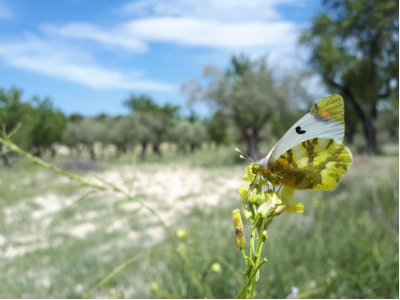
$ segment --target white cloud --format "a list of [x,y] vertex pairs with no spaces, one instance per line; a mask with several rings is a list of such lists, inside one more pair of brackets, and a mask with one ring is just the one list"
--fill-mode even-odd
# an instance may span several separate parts
[[13,15],[12,11],[11,10],[5,3],[1,2],[0,3],[0,19],[6,19],[4,20],[11,19],[12,19]]
[[170,42],[190,46],[199,46],[230,49],[239,48],[293,44],[296,39],[296,24],[288,22],[274,22],[270,23],[256,22],[228,23],[190,18],[149,18],[132,21],[121,26],[122,30],[133,37],[142,39],[147,41],[162,42]]
[[0,44],[0,56],[4,61],[5,64],[15,67],[54,77],[88,86],[95,89],[135,89],[144,90],[163,91],[174,90],[173,86],[161,82],[137,78],[137,74],[135,75],[124,74],[120,72],[101,68],[91,61],[91,56],[84,52],[62,45],[58,45],[38,39],[32,37],[28,37],[27,41],[15,43],[6,43]]
[[120,47],[140,53],[147,51],[147,46],[141,41],[132,37],[128,36],[124,36],[116,32],[109,32],[105,31],[94,25],[87,23],[70,23],[66,25],[61,27],[57,27],[49,24],[42,26],[43,30],[48,33],[56,36],[79,39],[95,41],[103,44],[108,45]]
[[288,3],[296,4],[300,1],[288,0],[234,0],[221,0],[217,1],[213,0],[173,0],[169,1],[157,0],[141,0],[131,2],[123,6],[118,11],[122,13],[142,17],[190,17],[202,19],[239,22],[244,21],[264,21],[274,19],[281,18],[280,14],[277,10],[275,6]]
[[282,21],[269,22],[224,22],[209,20],[204,20],[193,18],[182,18],[165,17],[161,18],[145,18],[132,21],[117,25],[115,28],[107,31],[93,25],[85,23],[72,23],[59,27],[52,25],[47,25],[42,27],[45,31],[55,37],[82,39],[98,42],[106,46],[110,45],[115,46],[131,51],[142,53],[146,51],[148,47],[145,43],[152,42],[156,42],[173,43],[186,46],[196,46],[213,48],[226,49],[233,51],[242,50],[248,48],[294,45],[297,37],[297,27],[294,23]]

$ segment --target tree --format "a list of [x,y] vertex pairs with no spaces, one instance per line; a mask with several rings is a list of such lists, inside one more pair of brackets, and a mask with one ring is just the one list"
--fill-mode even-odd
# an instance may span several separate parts
[[[15,87],[12,87],[7,90],[7,89],[0,88],[0,126],[4,128],[8,132],[12,131],[20,123],[22,124],[20,129],[13,135],[13,141],[18,144],[22,148],[28,150],[32,144],[32,134],[31,134],[33,119],[33,110],[30,104],[21,102],[22,90]],[[4,154],[1,156],[5,165],[9,165],[8,155]],[[0,145],[0,151],[3,151],[3,145]]]
[[[364,134],[370,153],[378,153],[375,124],[378,114],[378,105],[383,101],[387,101],[392,93],[398,89],[399,61],[398,33],[399,29],[399,2],[394,0],[383,1],[375,0],[324,0],[324,6],[325,10],[317,13],[313,19],[311,27],[304,31],[300,39],[300,43],[312,47],[311,65],[320,73],[323,79],[332,91],[339,92],[346,100],[346,111],[353,110],[358,119],[362,122],[364,129]],[[354,120],[346,116],[347,130],[354,131],[355,127]]]
[[91,160],[96,160],[96,156],[94,146],[96,142],[101,142],[104,138],[104,136],[108,135],[108,131],[105,125],[101,123],[94,121],[90,119],[85,119],[80,122],[71,123],[73,122],[68,123],[67,130],[65,131],[64,138],[67,144],[73,147],[79,147],[79,143],[83,145],[89,150]]
[[123,116],[125,117],[120,117],[113,120],[110,125],[110,133],[109,131],[110,142],[116,146],[117,156],[118,156],[122,153],[126,153],[128,145],[134,145],[137,140],[137,136],[135,134],[135,120],[130,116]]
[[61,143],[63,139],[63,134],[67,125],[67,119],[61,111],[54,109],[53,104],[50,98],[46,98],[42,100],[38,97],[34,97],[32,101],[32,105],[34,108],[34,115],[31,135],[32,133],[32,146],[35,151],[35,155],[41,158],[43,150],[49,149],[51,148],[53,158],[55,155],[55,151],[54,143]]
[[212,117],[211,119],[205,121],[206,129],[207,129],[207,133],[211,141],[215,142],[216,146],[219,147],[220,145],[227,144],[229,143],[228,128],[230,121],[230,117],[226,112],[222,110],[218,110]]
[[[174,119],[179,109],[179,106],[175,106],[168,104],[161,106],[155,103],[151,97],[146,95],[139,95],[131,94],[128,99],[124,102],[124,106],[128,107],[132,112],[143,113],[140,119],[149,126],[154,126],[149,128],[148,129],[155,135],[151,138],[153,145],[153,151],[161,156],[160,145],[164,140],[166,134],[169,128],[171,128]],[[145,152],[142,151],[142,158],[145,157]],[[148,118],[152,118],[155,120],[152,121]],[[142,129],[141,131],[143,134],[144,132]],[[144,145],[142,142],[142,146]]]
[[197,81],[191,80],[184,83],[181,90],[184,95],[188,98],[188,102],[199,101],[206,101],[211,104],[217,109],[226,111],[231,117],[235,125],[241,132],[243,140],[246,141],[248,154],[254,159],[260,159],[262,156],[259,149],[259,134],[261,129],[275,116],[281,119],[281,124],[291,119],[292,113],[297,111],[299,102],[309,100],[308,95],[301,84],[303,80],[300,76],[295,77],[291,75],[279,74],[269,67],[264,57],[253,61],[243,53],[242,55],[232,57],[229,68],[223,73],[211,65],[205,67],[203,72],[205,76],[210,79],[207,87],[203,88]]
[[196,149],[200,147],[203,142],[207,140],[206,127],[200,122],[191,122],[187,120],[177,121],[177,125],[170,129],[168,136],[169,140],[177,144],[178,148],[183,154],[187,154],[187,147],[189,147],[192,154]]
[[139,111],[140,112],[134,112],[131,116],[133,120],[134,124],[134,131],[135,139],[141,144],[142,148],[140,159],[143,161],[147,159],[146,158],[147,147],[150,143],[157,144],[157,137],[156,132],[162,127],[162,123],[159,119],[155,118],[153,114],[147,112],[143,112]]

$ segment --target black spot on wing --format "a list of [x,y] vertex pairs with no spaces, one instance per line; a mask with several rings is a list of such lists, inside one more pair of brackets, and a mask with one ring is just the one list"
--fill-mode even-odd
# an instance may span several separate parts
[[307,133],[306,132],[306,131],[301,129],[301,128],[302,127],[298,126],[295,128],[296,132],[296,133],[301,134]]

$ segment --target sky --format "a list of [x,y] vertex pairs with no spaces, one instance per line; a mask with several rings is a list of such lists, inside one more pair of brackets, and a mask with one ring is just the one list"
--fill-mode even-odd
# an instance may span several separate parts
[[[49,96],[57,107],[67,114],[78,113],[88,116],[93,116],[103,113],[114,115],[128,113],[121,103],[132,93],[149,95],[160,105],[167,103],[183,106],[186,112],[185,99],[180,93],[180,87],[186,79],[192,78],[202,81],[202,66],[212,63],[222,70],[227,67],[232,54],[246,53],[254,58],[267,55],[270,62],[275,65],[305,64],[308,52],[297,45],[297,39],[302,30],[310,25],[311,18],[321,7],[320,1],[310,0],[172,0],[168,1],[154,0],[125,1],[119,0],[0,0],[0,87],[8,88],[13,85],[24,90],[23,100],[28,101],[35,95],[42,97]],[[318,90],[320,81],[316,78],[309,88]]]

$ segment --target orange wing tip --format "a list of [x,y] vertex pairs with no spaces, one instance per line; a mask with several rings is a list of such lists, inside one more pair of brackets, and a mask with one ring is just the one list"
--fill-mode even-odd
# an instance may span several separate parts
[[331,120],[341,123],[339,124],[344,124],[344,103],[343,99],[340,95],[334,94],[335,95],[330,95],[323,98],[316,103],[310,111],[310,113],[323,121],[327,121]]

